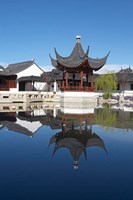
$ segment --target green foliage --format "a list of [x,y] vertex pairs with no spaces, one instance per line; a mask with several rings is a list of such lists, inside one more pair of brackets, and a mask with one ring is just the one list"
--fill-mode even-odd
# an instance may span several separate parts
[[108,99],[109,97],[109,93],[107,92],[105,93],[104,93],[103,97],[104,99]]
[[117,82],[116,75],[114,72],[109,72],[108,74],[104,74],[99,76],[96,81],[96,85],[98,90],[102,90],[105,94],[105,98],[108,98],[106,97],[110,98],[110,95],[112,90],[116,90],[117,86]]
[[115,111],[111,111],[108,106],[106,106],[102,109],[100,109],[96,111],[95,116],[95,122],[102,126],[103,126],[107,128],[108,126],[108,128],[115,127],[116,122],[117,118],[116,112]]

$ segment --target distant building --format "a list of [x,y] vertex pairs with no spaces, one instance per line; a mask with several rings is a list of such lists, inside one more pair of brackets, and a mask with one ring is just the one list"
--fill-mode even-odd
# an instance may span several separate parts
[[17,76],[16,83],[16,88],[13,88],[12,91],[29,91],[44,90],[45,88],[45,84],[43,78],[42,79],[41,75],[44,71],[36,64],[34,60],[31,60],[27,61],[18,63],[10,64],[7,66],[6,71],[10,74],[15,74],[16,78]]
[[12,72],[8,72],[4,67],[0,66],[0,91],[10,91],[8,90],[16,88],[16,80],[17,76],[16,74]]
[[130,68],[122,69],[118,72],[116,74],[117,79],[118,83],[118,87],[117,90],[121,92],[122,91],[133,91],[133,70],[129,67]]

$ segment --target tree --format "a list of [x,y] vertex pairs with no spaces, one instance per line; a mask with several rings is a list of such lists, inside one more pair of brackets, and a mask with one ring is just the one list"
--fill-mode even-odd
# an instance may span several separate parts
[[110,95],[112,90],[116,90],[117,88],[117,80],[116,75],[113,71],[111,72],[110,72],[106,74],[100,75],[96,80],[96,85],[98,90],[102,90],[104,93],[104,97],[106,98],[110,98]]

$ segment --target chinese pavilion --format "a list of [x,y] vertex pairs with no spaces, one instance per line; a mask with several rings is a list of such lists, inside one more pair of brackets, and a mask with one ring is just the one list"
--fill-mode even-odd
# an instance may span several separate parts
[[80,41],[81,37],[77,35],[76,39],[77,41],[73,50],[69,57],[63,57],[60,55],[58,53],[55,48],[56,59],[54,59],[50,56],[52,64],[56,69],[61,71],[63,72],[61,84],[61,90],[64,91],[81,91],[94,92],[95,90],[94,80],[93,71],[97,71],[102,68],[105,64],[107,60],[109,53],[104,57],[99,59],[98,58],[96,59],[90,58],[88,55],[89,51],[89,47],[88,47],[86,52],[84,52]]

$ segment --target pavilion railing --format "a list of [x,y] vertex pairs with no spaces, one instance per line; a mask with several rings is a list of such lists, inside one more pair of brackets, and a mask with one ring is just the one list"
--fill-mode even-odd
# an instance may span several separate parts
[[7,87],[3,88],[0,88],[0,91],[9,91],[9,88]]
[[81,86],[83,87],[79,86],[65,86],[60,89],[63,91],[79,91],[83,92],[81,91],[90,92],[94,92],[95,90],[95,88],[94,87],[86,86]]

